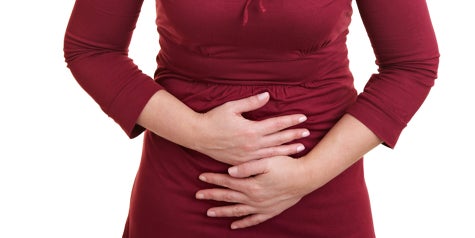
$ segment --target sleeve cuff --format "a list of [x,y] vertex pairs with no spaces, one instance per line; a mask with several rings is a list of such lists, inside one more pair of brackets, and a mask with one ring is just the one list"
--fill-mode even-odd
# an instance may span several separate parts
[[351,115],[357,119],[370,129],[379,138],[384,142],[382,143],[392,149],[394,148],[401,133],[407,124],[396,119],[397,117],[391,115],[387,112],[381,108],[380,108],[370,100],[367,97],[370,95],[365,95],[365,93],[362,93],[357,100],[346,112]]
[[130,139],[134,138],[141,134],[146,129],[136,124],[137,119],[145,106],[153,95],[158,91],[162,89],[160,85],[146,75],[132,81],[135,83],[128,84],[116,98],[109,108],[109,116],[115,120],[120,126]]

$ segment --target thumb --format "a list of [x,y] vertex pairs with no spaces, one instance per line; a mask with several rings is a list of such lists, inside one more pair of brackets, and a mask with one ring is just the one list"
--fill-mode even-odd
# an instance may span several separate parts
[[260,159],[258,160],[254,160],[238,165],[229,168],[228,171],[229,175],[236,178],[244,178],[260,174],[266,173],[267,171],[268,163],[268,159]]
[[257,95],[255,95],[245,98],[234,101],[232,103],[234,107],[234,111],[239,114],[255,110],[263,106],[268,102],[270,97],[268,92],[264,92]]

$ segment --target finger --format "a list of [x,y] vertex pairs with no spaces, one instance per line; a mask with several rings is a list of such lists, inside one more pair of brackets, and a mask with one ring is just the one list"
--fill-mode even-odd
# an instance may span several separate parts
[[307,129],[287,129],[289,130],[285,130],[268,135],[263,138],[263,146],[268,147],[276,146],[284,144],[292,141],[298,139],[304,138],[309,136],[311,132]]
[[306,116],[302,114],[296,114],[292,115],[280,116],[271,118],[256,122],[254,124],[256,132],[260,133],[258,134],[268,135],[272,134],[293,126],[301,123],[307,120]]
[[237,221],[233,222],[231,225],[231,229],[240,229],[256,225],[261,223],[273,217],[268,215],[262,214],[255,214],[250,216],[249,216]]
[[304,150],[305,146],[304,145],[300,143],[296,143],[296,144],[285,145],[273,147],[264,148],[259,150],[255,153],[255,157],[258,158],[265,158],[279,156],[285,156],[295,154],[300,152]]
[[264,93],[237,100],[228,102],[233,107],[235,112],[240,114],[244,112],[247,112],[255,110],[265,105],[268,101],[270,97],[268,92],[264,92]]
[[268,172],[268,165],[269,161],[273,158],[266,158],[264,159],[254,160],[238,165],[229,168],[228,171],[229,175],[236,178],[244,178],[264,173]]
[[225,189],[216,188],[212,189],[206,189],[198,191],[195,196],[197,199],[204,200],[211,200],[227,202],[234,203],[243,203],[248,199],[247,196],[240,192],[235,191],[230,189]]
[[234,205],[220,207],[216,207],[208,209],[207,214],[208,216],[213,217],[240,217],[249,215],[254,213],[256,209],[248,205],[240,204],[236,204]]
[[310,135],[310,131],[306,129],[287,129],[289,130],[285,130],[268,135],[262,138],[262,146],[265,147],[273,147],[285,144],[298,139],[301,139]]
[[246,191],[246,185],[250,186],[249,185],[249,181],[245,179],[235,178],[232,177],[227,174],[209,173],[204,173],[199,176],[200,180],[204,182],[216,185],[223,187],[229,188],[233,190],[240,191]]

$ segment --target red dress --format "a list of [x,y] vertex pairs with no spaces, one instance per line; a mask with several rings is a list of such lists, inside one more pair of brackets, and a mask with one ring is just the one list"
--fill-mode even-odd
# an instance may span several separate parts
[[[353,86],[353,79],[348,66],[346,38],[352,13],[351,0],[157,0],[157,22],[161,49],[157,58],[158,67],[154,80],[143,74],[126,54],[141,5],[142,0],[77,0],[65,36],[65,55],[68,66],[82,87],[96,100],[103,110],[119,124],[131,138],[136,136],[144,130],[135,124],[137,117],[150,97],[158,90],[165,89],[196,111],[204,112],[225,102],[267,91],[272,96],[270,101],[264,108],[245,114],[247,118],[256,120],[288,114],[304,113],[309,119],[302,125],[311,131],[311,136],[300,140],[308,148],[312,148],[344,113],[350,113],[373,131],[390,147],[394,146],[400,133],[425,99],[436,77],[439,55],[425,0],[400,0],[386,1],[356,0],[376,56],[380,72],[371,76],[364,91],[358,95]],[[206,210],[223,203],[212,201],[199,201],[194,198],[196,191],[211,186],[197,180],[201,172],[225,172],[228,166],[197,152],[177,145],[147,131],[145,135],[142,159],[133,190],[129,214],[124,236],[133,238],[160,237],[274,237],[374,237],[370,207],[361,160],[321,188],[306,196],[297,204],[272,219],[253,227],[234,231],[229,228],[232,218],[211,218],[206,216]]]

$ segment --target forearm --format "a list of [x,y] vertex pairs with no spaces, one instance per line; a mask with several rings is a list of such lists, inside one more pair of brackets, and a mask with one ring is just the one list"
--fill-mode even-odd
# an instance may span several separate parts
[[374,133],[363,124],[351,115],[345,114],[339,121],[325,136],[308,154],[301,158],[305,165],[306,177],[311,179],[309,185],[313,190],[320,187],[341,173],[357,161],[364,155],[382,142]]
[[154,94],[145,106],[138,118],[137,124],[168,140],[188,148],[198,151],[224,163],[231,164],[239,164],[251,160],[280,155],[287,155],[299,152],[303,146],[299,143],[289,143],[294,140],[309,135],[308,130],[304,129],[287,129],[306,120],[305,115],[297,114],[272,118],[261,121],[253,121],[245,119],[241,114],[245,112],[255,110],[265,105],[269,99],[269,94],[265,93],[225,103],[205,113],[197,113],[165,90],[160,90]]
[[198,118],[200,114],[194,111],[182,102],[165,90],[160,90],[152,96],[142,111],[137,120],[137,124],[164,138],[173,142],[192,149],[196,140],[193,136],[197,134],[197,126]]
[[149,99],[161,86],[154,82],[152,78],[142,72],[128,55],[129,45],[142,4],[143,0],[125,0],[121,1],[107,0],[77,0],[72,11],[64,39],[64,58],[74,77],[82,87],[98,104],[104,112],[122,127],[129,137],[134,138],[142,132],[141,128],[136,127],[135,122],[143,107]]

